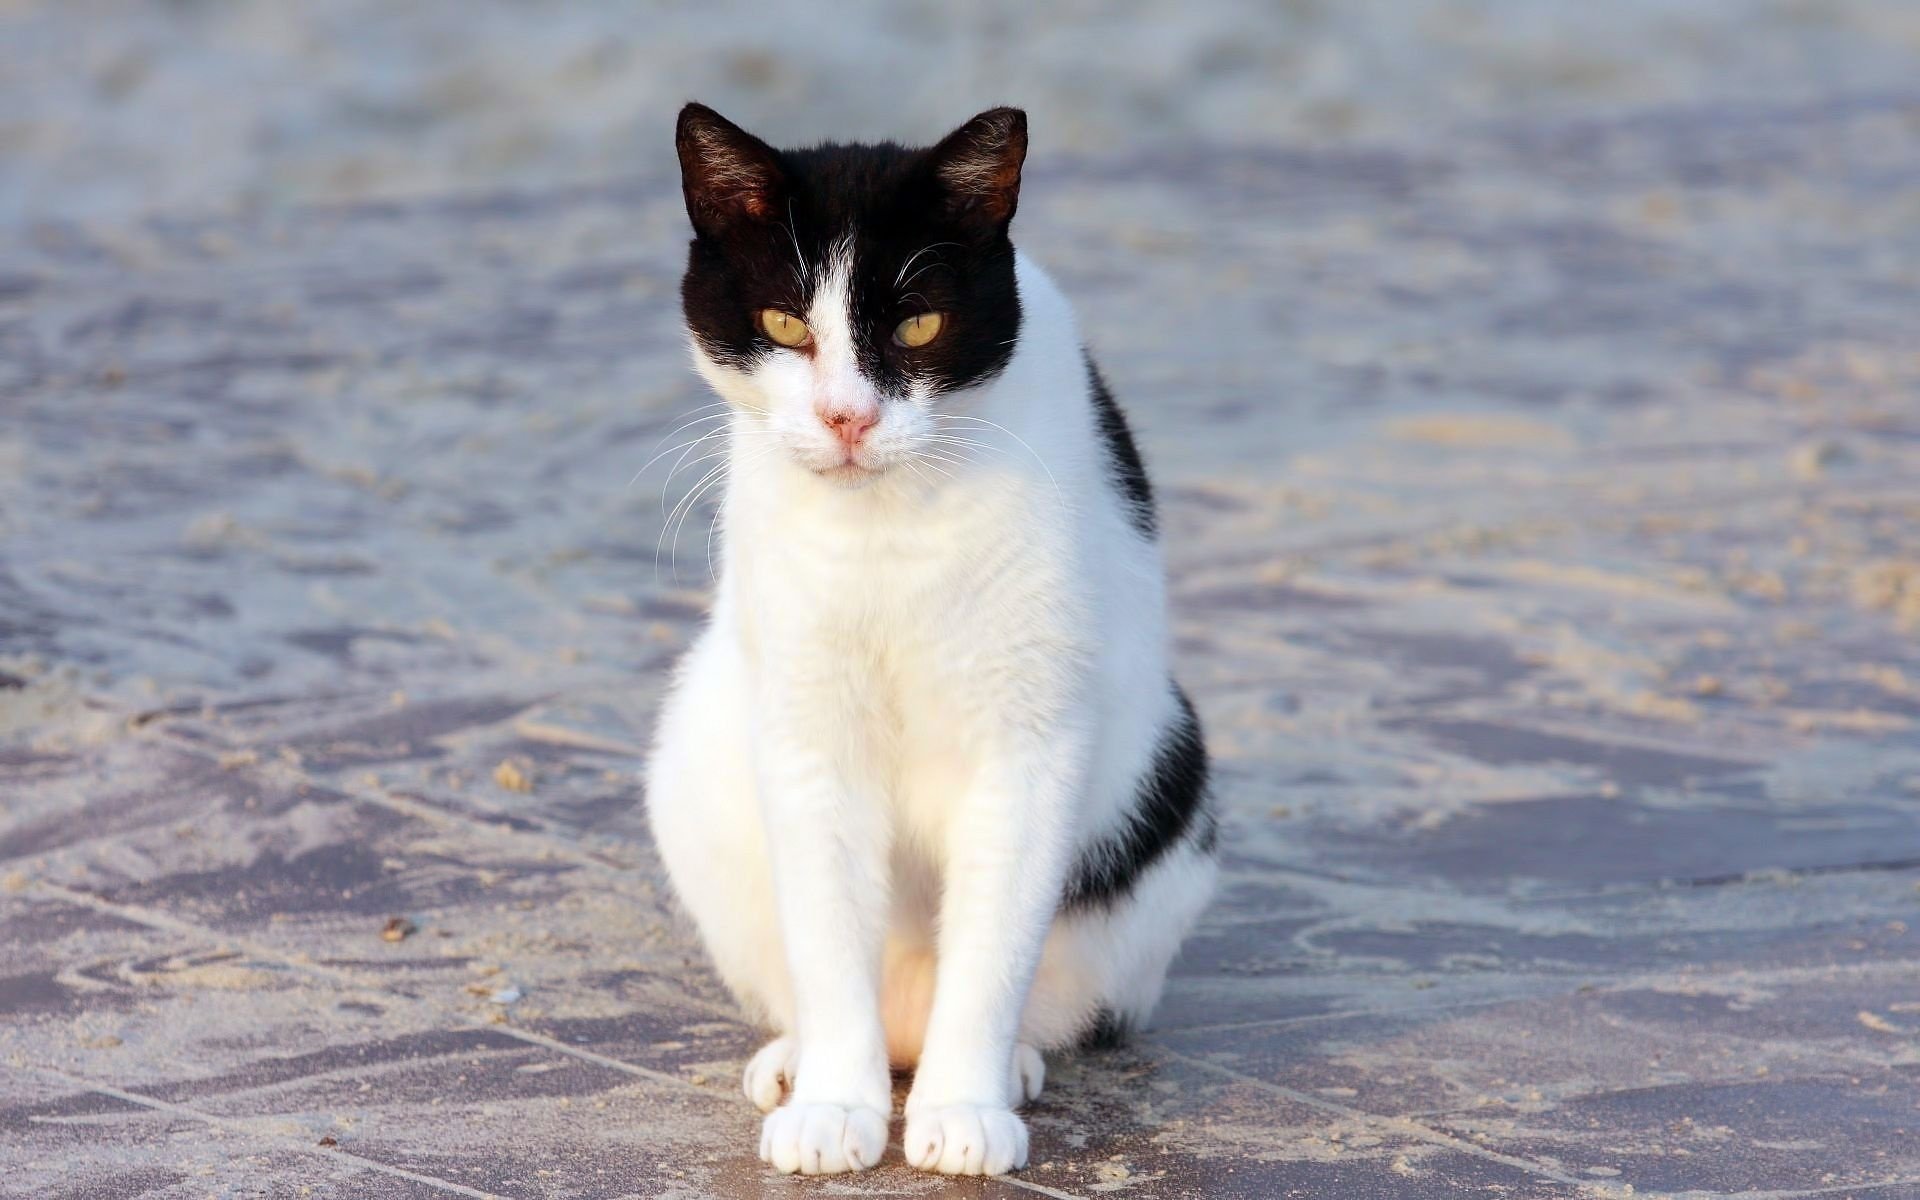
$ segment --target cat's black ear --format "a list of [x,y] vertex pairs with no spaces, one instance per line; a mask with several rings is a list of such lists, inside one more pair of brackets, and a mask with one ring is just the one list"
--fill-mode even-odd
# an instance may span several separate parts
[[984,233],[1002,232],[1016,211],[1022,168],[1028,145],[1026,114],[1018,108],[1000,107],[978,114],[940,142],[928,153],[937,180],[953,218]]
[[683,191],[688,214],[697,232],[716,235],[741,222],[773,219],[784,182],[777,151],[705,105],[690,102],[680,111],[676,132],[676,145],[682,172]]

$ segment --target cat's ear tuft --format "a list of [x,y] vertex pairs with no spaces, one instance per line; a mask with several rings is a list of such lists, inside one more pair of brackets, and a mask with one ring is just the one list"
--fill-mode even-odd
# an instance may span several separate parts
[[703,234],[718,233],[742,221],[772,220],[784,181],[777,152],[709,107],[690,102],[680,111],[676,132],[676,145],[682,172],[683,191],[688,214],[696,230]]
[[1017,208],[1022,167],[1028,146],[1026,113],[1018,108],[1000,107],[980,113],[944,139],[929,152],[934,171],[955,218],[994,234],[1003,231]]

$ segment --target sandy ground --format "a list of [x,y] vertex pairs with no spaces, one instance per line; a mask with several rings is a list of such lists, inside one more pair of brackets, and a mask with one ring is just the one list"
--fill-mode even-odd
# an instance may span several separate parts
[[[298,6],[0,4],[0,1195],[29,1197],[954,1195],[1343,1197],[1920,1196],[1920,499],[1920,7],[1895,3],[1509,3],[1076,5],[556,7],[335,1]],[[1026,1175],[952,1187],[894,1166],[836,1190],[762,1175],[736,1075],[758,1036],[736,1019],[666,897],[634,782],[664,673],[703,612],[708,508],[674,514],[700,472],[640,468],[703,397],[683,361],[674,297],[685,234],[665,131],[690,94],[776,135],[932,134],[987,102],[1028,104],[1037,130],[1020,240],[1062,279],[1137,426],[1164,496],[1182,667],[1220,759],[1228,883],[1178,967],[1157,1029],[1129,1049],[1055,1064]]]

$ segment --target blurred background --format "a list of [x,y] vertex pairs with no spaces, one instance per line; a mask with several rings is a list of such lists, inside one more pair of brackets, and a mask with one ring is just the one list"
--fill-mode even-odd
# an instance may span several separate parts
[[673,111],[689,97],[711,103],[782,145],[831,138],[927,140],[991,103],[1017,103],[1033,111],[1041,154],[1101,154],[1197,144],[1243,147],[1347,139],[1413,144],[1466,122],[1612,113],[1698,99],[1790,103],[1842,83],[1854,94],[1909,85],[1920,16],[1911,5],[1820,0],[1357,0],[1234,0],[1023,3],[539,3],[337,0],[284,4],[9,0],[0,10],[6,53],[0,80],[0,217],[85,218],[543,186],[654,175],[672,166],[662,149]]
[[[928,141],[989,104],[1025,105],[1035,134],[1014,237],[1061,282],[1140,439],[1161,499],[1179,666],[1215,752],[1227,877],[1178,963],[1154,1030],[1125,1051],[1052,1064],[1028,1177],[962,1194],[1410,1197],[1838,1196],[1909,1200],[1920,1188],[1920,4],[1899,0],[620,4],[0,0],[0,1196],[730,1196],[770,1194],[735,1080],[760,1037],[731,1008],[666,894],[637,783],[660,688],[708,604],[712,460],[681,423],[711,400],[688,367],[676,295],[688,237],[670,138],[675,110],[696,97],[779,144],[875,136]],[[894,1163],[873,1189],[949,1195]]]

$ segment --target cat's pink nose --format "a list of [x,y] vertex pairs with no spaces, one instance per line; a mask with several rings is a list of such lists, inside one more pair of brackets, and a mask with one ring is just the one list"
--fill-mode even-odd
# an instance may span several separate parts
[[850,450],[858,446],[868,431],[878,422],[878,412],[870,410],[830,408],[821,413],[821,419]]

